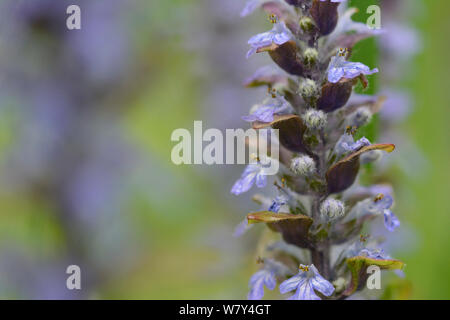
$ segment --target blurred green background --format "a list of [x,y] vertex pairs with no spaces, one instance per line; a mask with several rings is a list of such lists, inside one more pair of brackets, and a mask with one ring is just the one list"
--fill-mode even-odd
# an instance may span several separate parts
[[450,244],[450,236],[448,232],[450,225],[450,204],[444,200],[449,193],[450,131],[446,125],[448,117],[448,109],[450,98],[447,92],[448,88],[446,74],[450,68],[449,61],[446,57],[450,47],[449,40],[442,40],[442,35],[450,32],[450,21],[444,17],[450,8],[450,3],[443,1],[426,1],[424,7],[426,18],[416,24],[423,33],[423,54],[419,56],[411,68],[417,69],[417,75],[412,79],[405,79],[405,83],[413,92],[417,106],[415,111],[405,127],[411,137],[420,147],[428,158],[430,163],[428,174],[420,181],[412,181],[406,177],[402,187],[411,189],[412,196],[415,200],[415,204],[411,209],[408,205],[408,199],[404,199],[404,206],[410,209],[403,214],[420,233],[420,246],[415,254],[403,258],[408,262],[408,275],[414,286],[414,297],[424,299],[448,299],[450,295],[450,276],[449,272],[450,258],[447,248]]
[[[120,186],[120,195],[114,193],[104,197],[102,211],[92,224],[97,206],[85,215],[58,203],[53,191],[70,187],[77,161],[57,175],[50,164],[41,176],[23,179],[22,170],[10,156],[22,142],[20,132],[29,127],[24,119],[37,117],[36,111],[31,112],[22,96],[28,94],[29,86],[12,93],[23,84],[11,85],[18,77],[41,83],[56,61],[42,62],[42,56],[69,56],[67,63],[82,71],[65,70],[87,81],[93,78],[86,66],[77,67],[78,60],[65,51],[59,53],[60,39],[72,35],[55,33],[46,44],[40,34],[32,33],[28,50],[21,46],[9,50],[8,33],[0,42],[1,79],[0,154],[3,180],[0,190],[0,298],[79,298],[158,299],[209,299],[246,298],[248,277],[254,272],[255,249],[261,228],[240,239],[232,238],[233,229],[254,206],[246,197],[233,198],[228,191],[243,169],[239,166],[175,166],[170,160],[172,130],[179,128],[192,129],[194,120],[204,120],[204,128],[234,128],[246,126],[239,118],[262,95],[242,88],[241,82],[268,59],[261,57],[246,61],[246,39],[269,26],[261,13],[244,20],[238,16],[245,1],[181,0],[135,1],[124,6],[111,4],[105,20],[120,20],[119,30],[124,30],[128,49],[119,59],[129,61],[119,74],[104,76],[109,80],[91,80],[95,91],[85,91],[79,82],[81,97],[71,100],[91,106],[74,112],[86,116],[78,121],[58,152],[69,152],[78,140],[84,143],[107,132],[105,139],[113,145],[106,162],[126,156],[134,160],[115,181],[100,177],[107,187]],[[448,0],[423,1],[420,15],[410,21],[422,34],[423,50],[408,67],[413,71],[398,84],[411,91],[415,107],[411,115],[401,126],[408,138],[415,142],[428,160],[424,175],[409,174],[394,166],[389,172],[397,191],[396,212],[412,231],[412,249],[396,248],[392,255],[406,262],[406,280],[412,284],[412,299],[450,299],[450,206],[447,197],[449,193],[450,132],[447,126],[449,99],[447,74],[450,69],[448,33],[450,29]],[[65,296],[65,267],[70,264],[80,264],[88,282],[80,295]],[[116,43],[108,47],[109,41],[116,41],[116,33],[105,35],[99,32],[91,44],[95,50],[108,50],[93,66],[97,66],[118,48]],[[379,55],[374,39],[361,44],[355,55],[370,65],[376,64]],[[42,1],[32,28],[47,32],[48,21],[39,16],[41,10],[49,10],[48,1]],[[22,65],[22,58],[34,68],[25,75],[12,68],[14,63]],[[364,7],[377,1],[351,1],[360,7],[359,17],[364,14]],[[86,195],[90,199],[103,195],[101,186]],[[116,150],[118,140],[126,142],[126,151]],[[24,153],[19,156],[34,163],[33,153]],[[23,27],[3,24],[1,28],[16,31]],[[110,134],[110,125],[118,129],[121,139]],[[87,21],[80,37],[88,38],[89,26]],[[108,206],[118,198],[122,201],[111,211]],[[64,162],[66,157],[50,153],[53,159]],[[105,175],[116,174],[116,161]],[[79,153],[84,155],[92,150],[81,145]],[[87,136],[80,134],[91,121]],[[86,190],[97,182],[88,182],[81,190]],[[119,69],[115,61],[106,70]],[[83,11],[87,9],[87,2],[79,1]],[[377,88],[381,79],[377,77],[372,90]],[[102,16],[104,11],[100,8],[92,11]],[[96,128],[104,125],[103,132],[97,133]],[[74,43],[79,39],[71,39],[63,44]],[[56,70],[51,73],[54,77],[61,76]],[[92,149],[102,149],[101,142]],[[28,15],[16,19],[30,19]]]

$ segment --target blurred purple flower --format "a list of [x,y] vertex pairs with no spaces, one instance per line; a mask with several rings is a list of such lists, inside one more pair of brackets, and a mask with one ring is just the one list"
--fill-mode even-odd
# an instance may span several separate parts
[[252,13],[265,2],[267,2],[270,0],[250,0],[246,2],[245,6],[242,10],[240,14],[241,17],[245,17],[251,14]]
[[260,105],[257,105],[254,111],[250,115],[241,117],[243,120],[249,122],[259,121],[264,122],[272,122],[274,119],[274,115],[280,113],[289,109],[290,107],[289,103],[285,99],[284,97],[280,96],[275,97]]
[[411,111],[412,107],[412,103],[410,95],[407,92],[390,90],[383,90],[381,94],[386,96],[386,100],[380,112],[380,115],[383,120],[389,122],[399,122],[403,120],[408,116]]
[[402,24],[394,22],[385,22],[384,25],[387,31],[380,37],[381,41],[380,42],[383,50],[385,50],[390,54],[392,54],[402,60],[406,60],[410,58],[419,52],[422,48],[422,44],[419,36],[417,33],[417,31],[412,28]]
[[267,181],[267,177],[264,172],[264,169],[262,165],[258,163],[254,164],[250,164],[246,167],[239,180],[238,179],[231,189],[231,193],[238,195],[247,192],[255,183],[258,188],[262,188],[266,186]]
[[107,82],[121,80],[120,76],[126,69],[131,52],[131,48],[126,31],[126,24],[122,12],[128,8],[123,1],[113,0],[108,2],[107,6],[100,2],[93,1],[89,1],[83,4],[83,24],[82,29],[77,32],[72,32],[68,34],[68,44],[73,51],[79,58],[81,63],[88,74],[90,81]]
[[250,279],[249,284],[250,290],[248,294],[248,300],[259,300],[263,298],[264,294],[264,286],[266,286],[269,290],[273,290],[276,286],[276,280],[274,272],[264,268],[253,275]]
[[385,209],[383,213],[384,217],[384,223],[386,227],[389,231],[393,231],[400,226],[400,222],[393,212],[392,211],[387,209],[386,211]]

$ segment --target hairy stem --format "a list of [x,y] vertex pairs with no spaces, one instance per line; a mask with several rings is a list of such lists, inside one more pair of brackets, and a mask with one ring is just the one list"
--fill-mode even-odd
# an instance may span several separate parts
[[[329,279],[331,275],[330,256],[330,246],[329,241],[325,240],[315,246],[311,251],[311,258],[312,262],[318,269],[321,274],[327,279]],[[326,168],[326,161],[325,136],[322,129],[320,133],[321,146],[320,151],[317,156],[318,160],[318,174],[324,179]],[[318,192],[315,197],[312,208],[312,216],[315,221],[320,221],[320,205],[322,201],[326,198],[326,194]]]

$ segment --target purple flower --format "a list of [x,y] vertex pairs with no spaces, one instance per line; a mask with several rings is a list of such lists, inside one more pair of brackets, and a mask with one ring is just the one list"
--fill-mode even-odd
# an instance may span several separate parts
[[237,238],[241,236],[249,230],[253,225],[254,224],[250,224],[249,225],[248,220],[246,216],[235,228],[234,230],[233,237],[235,237]]
[[321,276],[315,266],[313,264],[308,266],[300,265],[300,272],[295,276],[287,280],[280,284],[280,292],[283,294],[295,290],[297,291],[288,299],[291,300],[321,300],[321,298],[315,293],[315,289],[320,292],[326,296],[331,296],[335,289],[332,284]]
[[371,144],[369,140],[367,138],[363,137],[357,141],[355,142],[353,137],[354,136],[348,133],[344,133],[338,141],[335,148],[335,152],[339,155],[343,155],[343,154],[355,152],[366,146],[368,146]]
[[264,169],[260,163],[256,163],[254,164],[249,164],[241,175],[240,179],[236,181],[231,190],[231,193],[237,195],[247,192],[255,183],[258,188],[265,188],[267,181],[267,177],[264,172]]
[[406,92],[390,90],[383,90],[382,94],[387,97],[383,107],[380,112],[380,116],[384,121],[395,122],[399,122],[403,120],[411,112],[412,104],[412,100],[409,94]]
[[268,211],[275,212],[273,213],[278,213],[281,207],[286,204],[288,200],[285,196],[281,195],[276,197],[268,209]]
[[398,227],[399,227],[400,223],[398,219],[391,210],[388,210],[392,207],[393,203],[393,199],[391,196],[387,195],[382,197],[382,199],[378,200],[379,198],[378,196],[373,202],[372,200],[372,204],[369,209],[370,211],[375,212],[379,214],[383,214],[385,227],[390,231],[392,231]]
[[373,259],[387,259],[388,257],[384,252],[382,249],[375,248],[377,249],[363,248],[358,254],[358,256],[362,256],[367,257]]
[[374,243],[373,242],[369,243],[366,243],[367,240],[363,241],[359,240],[357,240],[348,248],[345,254],[345,257],[348,258],[359,256],[367,257],[373,259],[389,259],[391,258],[387,255],[385,253],[382,249],[376,247]]
[[278,44],[276,45],[281,45],[287,42],[292,39],[292,34],[290,30],[286,27],[285,23],[281,21],[274,24],[272,30],[256,35],[249,39],[248,43],[251,47],[247,54],[247,58],[256,53],[258,49],[264,48],[269,46],[273,43]]
[[396,59],[405,60],[409,59],[416,54],[421,51],[422,43],[419,35],[416,30],[412,29],[411,27],[405,26],[399,23],[394,22],[390,22],[384,25],[387,31],[381,38],[381,45],[383,49],[390,53],[394,54]]
[[379,194],[389,195],[392,196],[393,192],[393,187],[387,184],[381,184],[369,186],[367,187],[356,184],[355,184],[353,188],[347,190],[344,194],[344,200],[347,200],[352,198],[353,197],[360,198],[364,196],[369,196],[374,197]]
[[243,120],[249,122],[259,121],[264,122],[272,122],[274,119],[274,115],[284,111],[291,107],[284,97],[278,96],[260,105],[259,104],[256,108],[250,115],[241,117]]
[[291,10],[290,6],[283,0],[250,0],[246,2],[245,6],[242,10],[240,14],[241,17],[245,17],[251,14],[258,8],[262,6],[267,3],[275,3],[284,7],[282,9]]
[[393,231],[398,227],[400,226],[400,222],[393,212],[392,211],[387,209],[386,211],[385,209],[383,213],[384,217],[384,222],[385,226],[388,230],[392,232]]
[[385,195],[381,194],[373,200],[369,200],[366,205],[365,211],[370,214],[376,214],[384,216],[384,222],[386,229],[392,232],[398,227],[400,226],[400,222],[393,212],[389,209],[393,206],[393,198],[389,195]]
[[373,74],[378,72],[377,68],[370,70],[370,68],[363,64],[358,62],[350,62],[345,60],[346,58],[345,49],[340,49],[336,56],[332,57],[328,69],[328,81],[332,83],[337,83],[343,78],[352,79],[361,75],[361,74],[368,75]]
[[245,6],[242,10],[240,14],[241,17],[245,17],[249,15],[255,11],[262,3],[261,4],[261,0],[251,0],[246,2]]
[[391,185],[385,184],[377,184],[379,185],[374,185],[367,188],[369,192],[375,196],[381,193],[385,195],[388,195],[392,197],[393,191],[393,189]]
[[[251,108],[250,112],[242,117],[243,121],[252,122],[254,127],[278,127],[277,143],[295,154],[283,154],[277,159],[282,163],[281,171],[277,173],[282,185],[276,184],[278,197],[261,199],[261,195],[255,198],[261,205],[262,211],[249,215],[236,229],[236,234],[241,234],[253,225],[252,217],[280,233],[280,241],[276,244],[264,245],[261,249],[277,260],[278,252],[296,257],[298,261],[319,264],[315,261],[309,261],[305,253],[323,255],[325,260],[331,260],[330,270],[319,267],[323,277],[314,265],[300,265],[299,270],[294,270],[278,261],[269,262],[261,258],[260,262],[265,264],[251,277],[249,299],[261,299],[264,295],[264,287],[272,289],[279,284],[276,280],[283,279],[278,289],[290,300],[311,300],[349,298],[358,291],[364,289],[365,271],[363,263],[372,261],[377,265],[384,265],[383,259],[391,259],[378,245],[379,240],[368,243],[366,236],[361,236],[360,241],[355,241],[356,234],[360,233],[369,221],[376,219],[384,234],[397,228],[401,224],[391,209],[393,203],[391,186],[382,185],[363,186],[358,183],[359,167],[369,163],[375,163],[379,166],[385,151],[391,152],[395,146],[386,144],[374,145],[365,137],[355,137],[355,130],[370,123],[374,114],[379,112],[385,97],[353,94],[353,88],[359,80],[366,89],[368,82],[367,77],[379,71],[360,62],[351,61],[349,53],[356,44],[364,39],[386,33],[384,29],[351,20],[357,9],[348,7],[346,0],[246,0],[246,6],[240,14],[245,17],[260,7],[269,14],[273,29],[250,38],[247,58],[256,53],[267,52],[283,74],[268,67],[261,69],[244,82],[245,87],[251,88],[267,86],[272,96]],[[259,157],[246,169],[230,191],[235,194],[246,192],[256,184],[258,188],[268,184],[266,176],[271,174]],[[337,199],[326,197],[313,206],[316,189],[314,174],[322,177],[326,183],[323,192],[329,194],[343,194]],[[321,152],[315,150],[318,140],[324,140],[324,135],[313,135],[325,127],[329,143],[322,143]],[[280,212],[303,213],[312,218],[295,221]],[[276,89],[299,95],[298,99],[278,97]],[[324,238],[319,245],[315,245],[315,238],[307,235],[318,234],[322,229]],[[297,114],[301,118],[290,119],[289,114]],[[360,265],[352,269],[352,261]],[[327,168],[315,167],[325,163]],[[250,141],[250,147],[254,147],[256,142]],[[341,107],[341,112],[332,112]],[[390,123],[393,117],[386,116]],[[346,259],[356,256],[351,262]],[[289,187],[284,183],[289,179]],[[282,266],[274,267],[277,262]],[[299,50],[304,52],[300,57]],[[394,112],[398,109],[385,111]]]
[[271,1],[269,0],[251,0],[246,2],[245,6],[242,10],[240,14],[241,17],[245,17],[253,13],[254,11],[265,3]]
[[251,278],[249,282],[249,286],[250,290],[248,294],[248,300],[259,300],[263,298],[264,294],[264,286],[266,286],[269,290],[273,290],[276,285],[276,280],[274,272],[269,270],[265,268],[255,273]]

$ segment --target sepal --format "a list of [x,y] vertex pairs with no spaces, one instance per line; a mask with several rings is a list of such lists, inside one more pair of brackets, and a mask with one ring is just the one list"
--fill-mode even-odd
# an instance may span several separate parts
[[317,0],[313,0],[313,3],[311,8],[310,13],[318,28],[321,35],[324,36],[328,35],[333,32],[336,27],[338,20],[338,9],[339,3],[331,2],[330,0],[324,1]]
[[264,52],[268,52],[273,61],[281,68],[287,72],[294,75],[302,76],[304,72],[304,67],[302,61],[298,58],[297,53],[297,48],[295,42],[291,40],[280,45],[273,43],[266,47],[261,48],[256,51],[257,53]]
[[360,165],[359,159],[360,155],[366,152],[373,150],[381,150],[385,151],[389,153],[395,149],[395,145],[391,144],[373,144],[375,145],[366,146],[355,152],[349,155],[332,166],[329,169],[326,174],[326,178],[328,186],[328,193],[338,193],[343,191],[352,185],[354,182],[358,173]]
[[372,265],[378,266],[381,270],[402,270],[405,264],[401,260],[387,259],[376,259],[363,256],[355,256],[346,260],[347,265],[350,270],[352,278],[351,279],[350,286],[344,291],[343,296],[349,296],[357,290],[362,288],[367,280],[368,276],[367,272],[367,268]]
[[247,215],[248,224],[260,223],[262,222],[267,224],[270,229],[281,234],[285,242],[304,248],[311,248],[311,241],[309,237],[309,229],[313,222],[313,221],[310,217],[300,214],[275,213],[268,211],[263,211],[261,212],[251,213]]
[[325,112],[332,112],[342,107],[346,104],[350,97],[352,93],[353,86],[357,84],[357,79],[350,79],[342,78],[339,82],[335,83],[327,82],[322,86],[321,95],[317,103],[317,108]]
[[253,122],[253,129],[261,129],[266,128],[270,126],[275,129],[279,129],[279,140],[282,145],[289,150],[293,152],[304,153],[310,153],[303,141],[303,137],[306,130],[306,127],[300,117],[296,115],[289,114],[287,115],[274,115],[274,121],[268,123],[258,122]]

